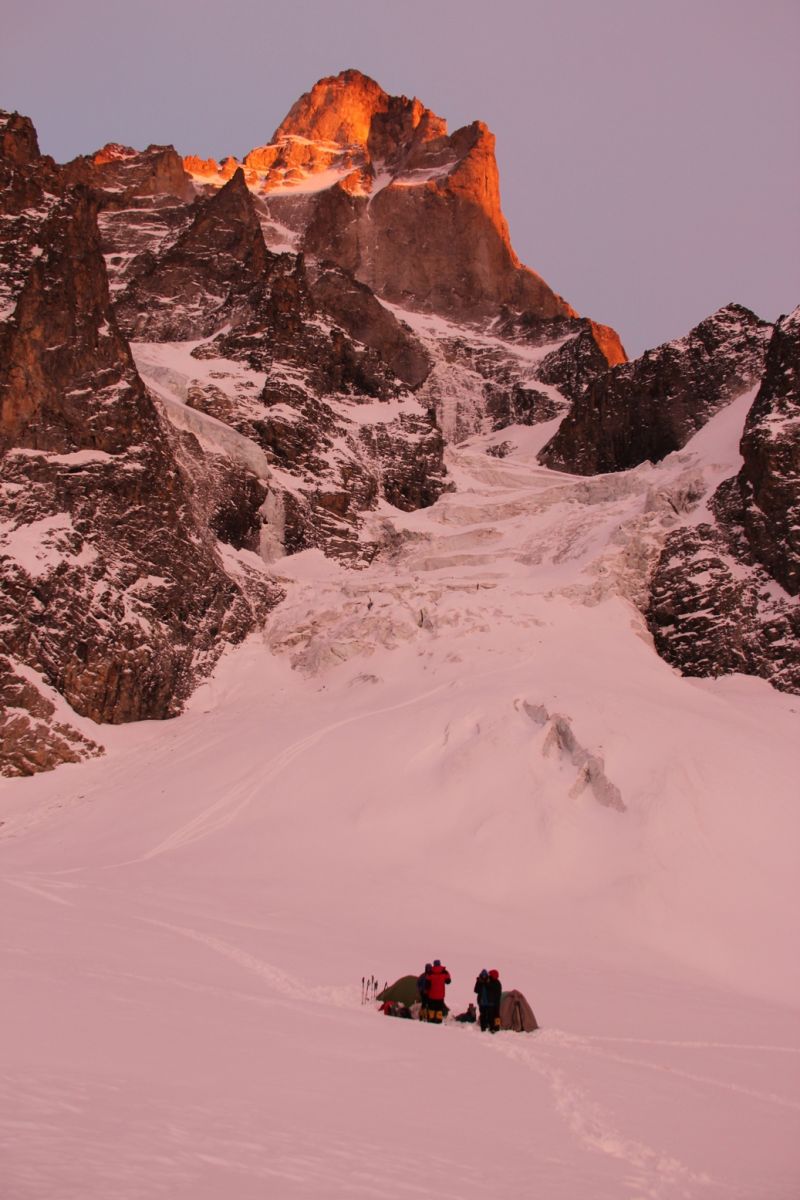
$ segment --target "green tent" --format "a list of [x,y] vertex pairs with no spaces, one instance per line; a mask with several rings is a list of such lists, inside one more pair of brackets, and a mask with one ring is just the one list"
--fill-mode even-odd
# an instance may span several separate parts
[[396,1001],[410,1007],[419,1001],[419,995],[417,987],[417,976],[408,975],[398,979],[391,985],[386,988],[376,997],[377,1001]]

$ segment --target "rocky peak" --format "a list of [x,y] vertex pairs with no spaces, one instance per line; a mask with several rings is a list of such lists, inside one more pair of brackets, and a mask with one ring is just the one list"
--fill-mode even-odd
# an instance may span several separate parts
[[137,157],[137,150],[118,143],[108,143],[92,155],[92,160],[97,167],[109,163],[115,163],[126,162]]
[[351,69],[321,80],[297,101],[273,135],[273,145],[289,139],[331,144],[340,148],[360,151],[362,165],[376,169],[403,166],[407,169],[419,169],[423,164],[423,146],[439,152],[454,161],[452,150],[447,144],[447,123],[416,99],[388,95],[375,81],[356,70]]
[[[515,255],[502,211],[493,135],[479,120],[449,135],[446,122],[417,100],[389,95],[373,80],[354,69],[321,80],[292,107],[269,143],[250,152],[243,162],[248,186],[264,200],[269,216],[295,239],[295,248],[344,268],[382,297],[405,308],[477,321],[496,316],[504,304],[542,318],[576,315],[573,309]],[[220,187],[226,174],[214,161],[192,158],[184,161],[202,187]]]
[[42,253],[39,236],[42,227],[54,206],[60,187],[60,172],[51,158],[39,154],[36,132],[29,118],[13,113],[0,112],[0,327],[12,314],[16,300],[24,284],[32,258]]
[[[272,141],[277,142],[287,137],[294,136],[320,141],[333,142],[340,146],[357,145],[366,150],[375,117],[388,112],[392,98],[373,80],[356,69],[348,69],[337,75],[323,78],[297,100],[274,133]],[[419,103],[402,99],[393,106],[406,108]]]
[[28,165],[40,157],[37,135],[31,119],[16,112],[10,113],[0,109],[0,158],[10,164],[16,166]]
[[[0,449],[18,445],[61,454],[88,447],[116,454],[121,434],[126,441],[137,433],[134,410],[118,420],[116,410],[129,391],[118,386],[123,376],[132,383],[138,378],[127,346],[118,333],[110,306],[96,223],[97,203],[87,190],[80,187],[67,194],[39,231],[39,242],[3,348],[3,372],[0,378]],[[83,415],[90,384],[101,388],[109,383],[105,404]],[[65,391],[68,379],[73,390]]]

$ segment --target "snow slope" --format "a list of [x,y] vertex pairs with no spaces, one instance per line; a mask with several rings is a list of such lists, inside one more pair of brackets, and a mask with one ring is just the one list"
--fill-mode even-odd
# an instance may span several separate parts
[[[274,564],[288,594],[261,636],[230,653],[179,720],[101,730],[108,756],[47,775],[3,782],[0,798],[1,973],[0,1075],[3,1200],[262,1197],[546,1197],[550,1200],[692,1197],[787,1200],[799,1194],[800,973],[794,948],[797,904],[797,754],[800,702],[753,678],[687,681],[657,657],[634,604],[653,556],[674,521],[698,519],[686,500],[737,469],[740,420],[731,405],[680,454],[620,475],[579,480],[535,465],[547,426],[473,438],[449,454],[458,490],[423,512],[378,511],[373,524],[394,531],[391,555],[352,573],[310,551]],[[438,955],[451,968],[453,1007],[466,1006],[477,970],[491,966],[528,996],[543,1028],[532,1036],[387,1020],[360,1001],[362,975],[392,980]],[[511,441],[508,458],[487,457],[487,444]]]

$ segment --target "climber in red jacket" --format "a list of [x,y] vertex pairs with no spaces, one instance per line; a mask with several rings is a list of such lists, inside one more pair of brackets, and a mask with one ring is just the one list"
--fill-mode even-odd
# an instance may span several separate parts
[[451,978],[447,969],[441,965],[440,960],[435,959],[430,971],[426,973],[427,989],[427,1000],[426,1004],[428,1021],[436,1023],[442,1023],[444,1015],[444,1002],[446,986],[451,983]]

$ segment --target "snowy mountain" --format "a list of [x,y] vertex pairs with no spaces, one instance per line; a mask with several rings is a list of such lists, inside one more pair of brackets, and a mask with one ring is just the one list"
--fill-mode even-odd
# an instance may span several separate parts
[[[616,333],[577,313],[514,255],[501,209],[491,134],[480,122],[452,134],[433,112],[349,70],[304,94],[269,141],[238,163],[113,145],[61,167],[42,154],[27,118],[0,113],[0,772],[0,881],[7,924],[0,953],[5,982],[0,1109],[11,1200],[53,1197],[447,1196],[789,1199],[798,1193],[798,969],[792,950],[797,899],[797,757],[800,681],[800,309],[772,326],[732,303],[679,339],[628,363]],[[478,969],[493,966],[531,1001],[543,1029],[521,1036],[387,1020],[361,1002],[360,977],[414,974],[438,954],[453,972],[452,1004],[465,1008]]]

